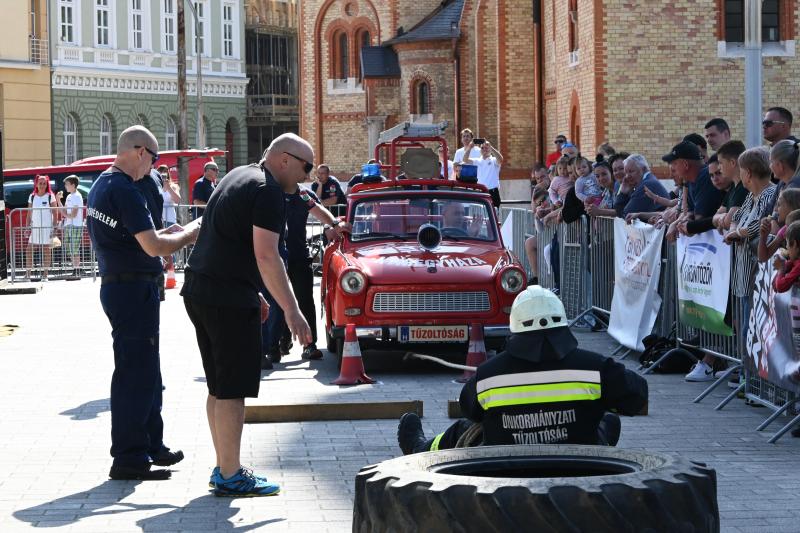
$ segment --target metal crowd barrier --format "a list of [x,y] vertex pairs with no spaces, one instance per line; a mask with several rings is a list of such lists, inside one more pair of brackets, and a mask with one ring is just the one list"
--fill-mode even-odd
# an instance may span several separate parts
[[529,279],[532,275],[532,267],[525,252],[525,243],[527,239],[533,235],[534,222],[531,212],[527,209],[522,208],[500,207],[499,212],[499,219],[501,226],[511,217],[513,226],[512,239],[511,243],[505,243],[515,254],[525,270]]
[[7,218],[7,230],[9,261],[9,278],[12,282],[38,280],[73,279],[96,276],[96,261],[89,237],[85,228],[86,208],[81,209],[80,225],[65,224],[66,208],[60,207],[50,208],[20,208],[11,210]]
[[[762,431],[783,414],[789,414],[794,417],[768,440],[773,443],[800,422],[800,396],[753,374],[742,364],[746,353],[746,331],[742,331],[742,300],[733,295],[733,278],[735,254],[731,257],[730,318],[735,334],[731,336],[720,335],[689,327],[680,321],[678,306],[677,289],[679,270],[676,245],[665,241],[662,253],[662,266],[658,292],[662,298],[662,305],[653,332],[669,338],[674,332],[677,346],[685,346],[729,362],[729,367],[693,401],[698,403],[738,370],[743,374],[739,387],[728,395],[715,409],[720,410],[739,394],[743,393],[746,399],[770,408],[773,412],[756,430]],[[587,309],[610,313],[614,274],[614,219],[597,217],[571,225],[543,226],[538,220],[534,220],[534,234],[538,240],[537,257],[540,285],[554,290],[559,294],[573,323],[578,313],[584,315]],[[559,259],[558,272],[551,268],[548,260],[551,254],[545,253],[555,238],[558,243]],[[589,228],[589,239],[583,230],[587,222]],[[750,267],[755,265],[756,257],[750,257]]]

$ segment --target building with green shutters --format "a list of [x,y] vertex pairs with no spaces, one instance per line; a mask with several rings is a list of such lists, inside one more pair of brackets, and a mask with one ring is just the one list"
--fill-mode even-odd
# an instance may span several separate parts
[[[52,70],[52,130],[54,163],[68,163],[78,159],[114,152],[117,137],[122,130],[134,124],[141,124],[149,128],[158,138],[161,150],[177,149],[178,102],[177,97],[177,7],[179,0],[50,0],[50,23]],[[195,20],[187,4],[185,11],[186,22],[188,113],[188,141],[191,148],[198,147],[197,130],[197,113],[196,46],[201,48],[203,74],[203,111],[206,135],[205,146],[224,149],[228,152],[222,165],[225,170],[247,162],[246,91],[247,81],[244,57],[244,17],[243,0],[193,0],[200,26],[198,43],[195,38]]]

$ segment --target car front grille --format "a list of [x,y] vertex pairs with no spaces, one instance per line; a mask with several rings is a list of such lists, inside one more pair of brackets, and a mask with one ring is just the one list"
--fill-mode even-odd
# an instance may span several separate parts
[[491,309],[488,292],[483,291],[476,291],[472,292],[448,292],[376,293],[373,302],[373,313],[416,313],[449,312],[485,312]]

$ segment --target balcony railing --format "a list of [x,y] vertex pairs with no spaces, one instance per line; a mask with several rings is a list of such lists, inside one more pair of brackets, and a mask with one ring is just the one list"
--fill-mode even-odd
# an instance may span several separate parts
[[265,116],[290,115],[296,115],[298,112],[298,96],[284,95],[265,94],[263,95],[249,95],[247,98],[247,113],[248,117]]
[[31,37],[29,37],[29,61],[34,64],[45,65],[49,65],[48,40],[46,39],[42,39]]

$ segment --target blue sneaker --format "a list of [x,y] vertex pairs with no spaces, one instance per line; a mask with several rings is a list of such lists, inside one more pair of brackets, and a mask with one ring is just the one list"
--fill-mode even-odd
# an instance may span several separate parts
[[225,479],[220,475],[215,485],[214,493],[216,496],[239,497],[270,496],[279,494],[280,490],[279,485],[267,482],[265,479],[257,477],[249,469],[241,468],[232,477]]
[[[216,465],[212,471],[208,485],[212,489],[216,487],[216,484],[220,483],[223,478],[220,473],[220,467]],[[252,475],[258,479],[262,481],[267,482],[267,478],[265,476],[261,476],[255,475],[251,469],[242,466],[242,470]]]

